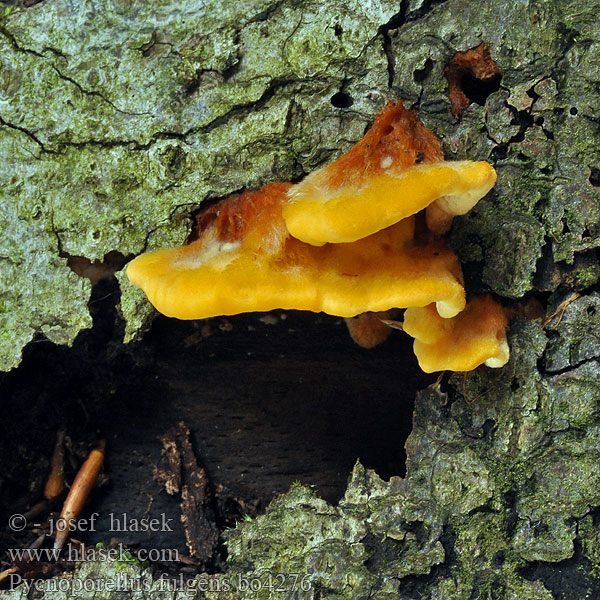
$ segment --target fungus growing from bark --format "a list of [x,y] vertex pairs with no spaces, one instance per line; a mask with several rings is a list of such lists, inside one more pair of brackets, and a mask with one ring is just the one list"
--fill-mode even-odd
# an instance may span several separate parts
[[289,202],[284,206],[283,217],[292,236],[313,245],[356,241],[402,220],[435,203],[436,209],[428,219],[428,226],[436,233],[446,232],[454,215],[464,214],[493,187],[497,177],[494,169],[487,162],[459,161],[444,161],[439,141],[418,119],[414,112],[406,110],[400,100],[396,103],[390,102],[378,116],[369,131],[349,152],[334,162],[308,176],[289,190]]
[[[500,351],[479,351],[488,339],[479,335],[479,346],[463,331],[469,318],[481,319],[485,330],[493,320],[500,336],[501,316],[487,315],[478,301],[463,315],[465,296],[461,268],[457,258],[437,235],[449,229],[453,216],[466,213],[495,183],[496,173],[488,163],[467,161],[445,162],[439,141],[401,102],[387,104],[363,139],[344,156],[295,185],[275,182],[259,190],[235,194],[201,212],[198,217],[199,238],[186,246],[140,255],[129,264],[126,273],[133,284],[143,289],[151,303],[164,315],[185,319],[197,319],[280,308],[319,311],[348,318],[361,314],[410,307],[406,314],[414,324],[419,350],[425,356],[440,354],[454,332],[459,336],[461,352],[454,362],[449,359],[439,369],[468,370],[485,361],[504,360]],[[369,315],[347,322],[352,336],[363,347],[373,347],[388,335],[379,315]],[[438,370],[438,363],[424,358],[423,370]],[[427,229],[422,218],[416,221],[415,214],[426,208]],[[469,325],[477,333],[480,325],[471,321]],[[419,326],[426,333],[422,341]],[[420,224],[416,236],[415,221]]]
[[442,370],[459,371],[469,371],[484,363],[490,367],[497,368],[503,366],[509,360],[509,350],[505,333],[507,318],[502,306],[489,296],[475,297],[467,303],[466,309],[452,319],[442,319],[432,305],[406,309],[404,317],[404,331],[415,338],[414,351],[422,370],[429,373]]
[[230,197],[202,213],[199,220],[202,230],[200,238],[187,246],[140,255],[128,265],[127,274],[131,282],[144,290],[151,303],[163,314],[182,319],[195,319],[280,308],[319,311],[348,318],[366,311],[377,311],[436,303],[439,312],[446,317],[454,316],[464,308],[465,299],[460,265],[456,256],[439,241],[422,245],[413,243],[414,218],[407,218],[386,229],[352,243],[312,246],[294,238],[289,234],[282,217],[282,209],[290,183],[269,184],[257,192],[247,191]]
[[351,337],[359,346],[368,349],[375,347],[387,339],[392,332],[392,328],[388,325],[392,316],[397,311],[391,310],[377,313],[369,312],[365,312],[353,317],[345,318],[345,322]]

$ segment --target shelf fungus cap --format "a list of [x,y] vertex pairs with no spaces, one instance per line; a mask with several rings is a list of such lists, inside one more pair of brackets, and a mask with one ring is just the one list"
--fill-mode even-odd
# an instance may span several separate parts
[[476,205],[478,201],[488,193],[495,184],[497,177],[496,171],[486,162],[456,161],[449,164],[461,170],[461,182],[468,182],[468,186],[459,184],[454,192],[441,197],[426,207],[426,220],[428,228],[435,233],[440,235],[446,233],[450,228],[454,217],[466,214]]
[[382,112],[378,114],[371,128],[351,150],[334,162],[308,176],[288,190],[289,201],[282,211],[287,227],[293,236],[309,244],[320,245],[329,242],[351,242],[374,233],[412,215],[436,202],[436,207],[430,219],[436,233],[447,227],[451,215],[464,214],[493,187],[496,177],[494,169],[487,162],[457,161],[444,161],[439,140],[419,120],[414,112],[406,110],[400,100],[396,103],[390,102]]
[[319,311],[348,318],[366,311],[381,311],[396,307],[421,306],[436,303],[440,314],[450,318],[466,306],[460,265],[456,256],[440,242],[419,245],[413,242],[414,218],[407,218],[384,230],[353,243],[312,246],[290,236],[282,216],[282,209],[290,183],[269,184],[259,191],[236,194],[210,207],[199,215],[200,238],[187,246],[140,255],[128,264],[127,275],[133,284],[142,288],[155,308],[165,315],[182,319],[197,319],[280,308]]
[[428,373],[445,370],[458,371],[470,371],[482,364],[495,368],[501,367],[507,363],[509,358],[509,349],[506,339],[507,318],[502,306],[489,296],[480,296],[469,301],[464,311],[450,319],[444,319],[439,316],[433,305],[406,309],[404,317],[404,331],[415,338],[414,349],[421,369]]

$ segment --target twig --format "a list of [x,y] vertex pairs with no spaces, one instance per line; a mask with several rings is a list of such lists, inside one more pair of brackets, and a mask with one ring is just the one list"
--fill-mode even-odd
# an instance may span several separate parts
[[81,467],[73,483],[63,506],[59,520],[60,528],[57,528],[54,546],[54,549],[62,549],[67,538],[69,531],[75,523],[77,518],[95,483],[103,463],[104,457],[104,440],[98,448],[91,451],[88,457]]
[[560,312],[560,317],[556,325],[557,327],[562,320],[566,309],[571,303],[582,295],[578,292],[574,292],[571,296],[562,302],[553,313],[542,322],[542,328],[544,328],[554,319],[556,315]]
[[381,322],[391,328],[403,331],[403,322],[399,321],[392,320],[386,319],[380,319]]
[[19,567],[11,567],[1,572],[0,573],[0,584],[1,584],[12,575],[21,571]]
[[62,491],[64,487],[64,476],[63,472],[64,468],[64,444],[65,432],[61,430],[57,432],[57,439],[51,461],[51,470],[45,485],[44,494],[45,498],[50,500],[58,496]]

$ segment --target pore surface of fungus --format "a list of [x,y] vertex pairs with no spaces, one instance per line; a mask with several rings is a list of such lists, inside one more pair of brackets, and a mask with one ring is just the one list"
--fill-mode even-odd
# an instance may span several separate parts
[[469,371],[484,363],[488,366],[497,368],[503,366],[509,360],[509,350],[505,333],[507,318],[503,307],[489,296],[480,296],[469,301],[464,311],[450,319],[442,319],[433,306],[407,308],[404,317],[404,331],[415,338],[414,351],[422,370],[429,373],[442,370],[461,371]]
[[457,161],[444,161],[440,143],[431,131],[424,127],[413,111],[406,110],[400,100],[396,103],[390,102],[378,116],[369,131],[349,152],[334,162],[308,176],[288,190],[289,201],[283,209],[283,215],[288,229],[293,236],[310,244],[319,245],[329,242],[351,242],[365,237],[408,217],[436,202],[437,208],[428,218],[428,225],[433,232],[440,233],[446,231],[453,216],[465,213],[492,188],[497,178],[494,170],[487,162]]
[[279,308],[320,311],[347,318],[366,311],[377,311],[436,303],[439,313],[447,317],[454,316],[464,308],[465,300],[461,269],[457,257],[439,241],[421,245],[414,242],[414,218],[409,217],[377,233],[352,243],[312,246],[290,236],[282,216],[282,209],[290,183],[269,184],[259,191],[236,194],[203,212],[199,219],[201,231],[200,238],[188,246],[141,255],[128,264],[127,274],[132,283],[142,288],[153,305],[163,314],[183,319],[194,319]]

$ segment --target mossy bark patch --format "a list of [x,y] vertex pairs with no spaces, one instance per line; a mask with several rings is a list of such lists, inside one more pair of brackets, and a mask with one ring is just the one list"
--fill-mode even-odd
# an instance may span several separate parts
[[48,196],[43,186],[25,189],[24,182],[28,172],[35,170],[36,165],[22,169],[25,164],[35,162],[18,132],[3,130],[0,140],[0,152],[4,158],[2,164],[5,200],[0,203],[0,314],[0,370],[8,370],[18,365],[21,355],[21,349],[39,333],[55,343],[70,345],[81,328],[91,327],[91,318],[87,310],[87,303],[91,289],[90,281],[80,278],[68,268],[66,259],[59,256],[60,242],[54,230],[53,221],[52,198]]
[[[68,341],[86,320],[86,287],[67,271],[59,252],[97,258],[114,249],[127,254],[186,239],[190,212],[204,199],[276,179],[296,178],[340,154],[362,136],[366,124],[389,97],[418,103],[421,117],[443,141],[447,157],[492,160],[500,175],[495,192],[454,225],[451,241],[464,262],[470,291],[489,290],[514,299],[535,290],[537,277],[557,262],[575,262],[581,253],[594,255],[600,242],[598,88],[600,35],[595,1],[563,0],[551,3],[499,1],[476,6],[465,0],[448,0],[442,3],[407,2],[393,20],[397,5],[374,9],[367,3],[330,7],[307,2],[200,11],[185,4],[101,9],[73,15],[70,3],[46,2],[8,14],[2,24],[4,103],[2,143],[14,150],[15,162],[3,161],[6,201],[2,219],[16,231],[2,239],[2,282],[15,279],[3,296],[3,311],[12,316],[3,347],[13,344],[4,367],[16,364],[22,343],[48,323]],[[229,576],[239,581],[266,574],[309,575],[311,590],[297,597],[483,599],[489,597],[547,599],[564,597],[550,570],[568,579],[574,568],[584,571],[580,597],[598,595],[596,540],[600,502],[599,371],[595,326],[596,294],[574,301],[546,327],[520,317],[511,322],[511,362],[500,371],[481,368],[465,377],[456,374],[447,393],[431,388],[419,395],[408,449],[407,477],[384,480],[357,464],[342,502],[334,506],[318,498],[309,488],[296,486],[254,521],[228,532]],[[453,55],[485,41],[503,76],[498,90],[472,102],[459,119],[452,117],[443,70]],[[570,280],[559,271],[542,289],[555,292],[547,313],[556,309]],[[136,316],[141,305],[124,285],[123,307]],[[35,312],[42,301],[27,286],[36,283],[44,298],[53,284],[47,312]],[[247,599],[277,597],[265,587],[236,594]],[[334,106],[330,98],[341,91],[353,98],[352,106]],[[589,269],[580,275],[580,286],[596,285],[597,272]],[[14,267],[29,260],[28,271]],[[107,578],[114,567],[103,562]],[[19,248],[31,248],[19,260]]]
[[[78,330],[92,324],[86,308],[90,285],[69,273],[61,256],[82,256],[101,260],[113,250],[128,256],[151,248],[184,243],[191,226],[191,213],[205,198],[222,196],[244,187],[257,187],[271,180],[296,178],[348,146],[351,141],[360,137],[370,118],[381,108],[387,96],[387,60],[376,31],[397,11],[395,3],[327,5],[316,2],[258,2],[161,4],[42,2],[26,8],[20,5],[7,9],[0,24],[1,150],[5,158],[0,169],[5,197],[0,215],[1,230],[15,231],[0,240],[3,321],[0,370],[17,366],[22,347],[39,331],[58,343],[71,343]],[[149,310],[128,284],[123,305],[132,338]],[[357,96],[351,111],[335,108],[329,99],[341,90]],[[34,251],[30,261],[21,256]]]
[[[2,308],[5,322],[1,369],[17,365],[23,344],[36,332],[53,328],[52,340],[67,343],[90,322],[84,304],[88,292],[76,293],[58,254],[100,259],[113,250],[128,256],[145,250],[184,242],[191,226],[190,214],[204,200],[275,180],[297,178],[339,155],[362,136],[366,126],[387,99],[400,97],[417,105],[423,122],[442,138],[447,158],[491,159],[500,176],[492,196],[454,226],[453,245],[464,262],[468,284],[516,299],[532,289],[542,252],[556,261],[573,262],[579,253],[596,249],[600,238],[597,125],[599,48],[594,3],[566,1],[552,4],[495,3],[474,9],[465,0],[454,0],[430,7],[428,3],[408,2],[399,11],[395,3],[326,5],[308,1],[196,6],[186,4],[136,7],[106,3],[75,6],[65,2],[42,2],[26,8],[21,4],[6,10],[0,26],[3,154],[13,158],[1,165],[6,196],[1,223],[19,222],[21,243],[26,246],[38,227],[59,243],[42,245],[40,264],[16,269],[5,259],[0,265],[5,283]],[[477,95],[458,119],[452,116],[444,71],[452,56],[484,42],[501,71],[500,89]],[[150,311],[122,278],[128,339],[135,337]],[[46,292],[26,293],[29,278],[50,282],[62,302],[46,300]],[[4,241],[0,256],[15,256],[15,246]]]
[[549,322],[548,329],[552,335],[546,355],[545,367],[549,371],[558,371],[579,366],[586,362],[600,357],[600,297],[596,292],[589,295],[578,298],[563,307],[565,309],[558,308],[555,318]]

